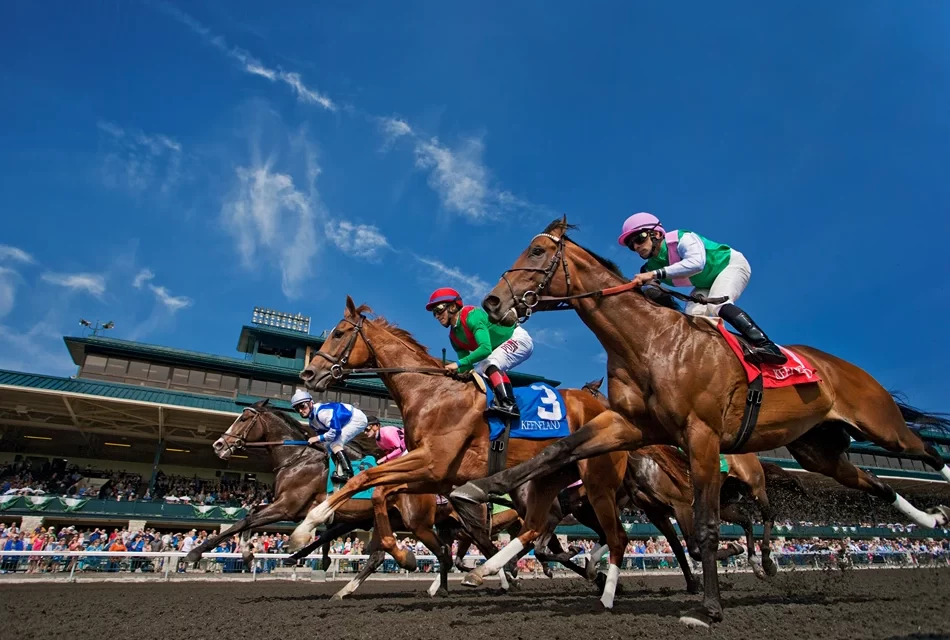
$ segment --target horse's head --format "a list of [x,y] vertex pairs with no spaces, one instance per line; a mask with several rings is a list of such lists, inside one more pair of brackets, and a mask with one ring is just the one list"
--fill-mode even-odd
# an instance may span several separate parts
[[266,431],[266,422],[268,414],[266,410],[268,400],[266,399],[245,408],[235,421],[229,427],[222,436],[215,441],[212,446],[217,456],[223,460],[228,460],[234,452],[244,448],[245,444],[249,442],[256,442],[264,439]]
[[493,322],[508,325],[514,324],[518,319],[528,316],[537,304],[542,293],[552,296],[568,296],[570,287],[570,277],[565,253],[567,244],[565,234],[570,227],[565,216],[554,221],[541,233],[535,236],[510,269],[504,273],[495,288],[484,298],[482,306]]
[[371,309],[365,305],[357,307],[350,296],[347,296],[344,317],[335,327],[321,347],[313,356],[307,367],[298,374],[307,388],[314,391],[325,391],[332,382],[342,377],[344,367],[354,368],[362,366],[375,359],[374,353],[366,338],[363,328],[366,319],[364,313],[372,313]]

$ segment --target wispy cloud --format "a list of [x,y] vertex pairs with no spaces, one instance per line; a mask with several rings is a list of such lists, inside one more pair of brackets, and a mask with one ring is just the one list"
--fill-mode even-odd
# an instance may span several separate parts
[[257,58],[245,50],[229,45],[223,36],[212,34],[211,30],[186,13],[172,6],[160,2],[155,4],[165,13],[185,25],[211,45],[238,63],[246,73],[264,78],[272,82],[281,81],[293,90],[299,101],[320,106],[330,111],[334,111],[338,108],[330,98],[305,84],[300,74],[296,72],[268,67]]
[[607,364],[608,360],[608,357],[606,353],[601,352],[594,357],[595,362],[597,362],[603,364]]
[[158,286],[149,284],[149,288],[155,295],[159,302],[163,304],[169,311],[173,313],[192,305],[193,301],[189,298],[184,296],[172,296],[168,290],[163,286]]
[[32,326],[24,333],[20,333],[12,327],[0,325],[0,369],[36,372],[65,375],[73,373],[76,369],[62,343],[62,333],[45,320]]
[[0,245],[0,261],[7,260],[24,264],[33,264],[35,261],[32,255],[19,248],[7,245]]
[[417,260],[431,269],[435,275],[435,280],[457,288],[463,297],[482,298],[491,288],[489,284],[477,275],[467,274],[454,267],[450,267],[435,259],[414,255]]
[[100,120],[96,125],[102,134],[104,156],[101,169],[104,182],[110,188],[126,188],[134,192],[140,193],[158,184],[161,193],[168,193],[181,180],[181,157],[182,147],[179,142],[163,134],[149,134],[137,129],[126,129],[114,123]]
[[404,119],[396,117],[381,117],[375,118],[379,132],[384,137],[383,151],[390,150],[398,139],[407,136],[413,136],[414,133],[411,127]]
[[290,175],[273,171],[271,161],[257,166],[240,167],[236,169],[237,185],[222,210],[222,220],[226,229],[236,238],[243,265],[250,270],[257,261],[278,263],[282,273],[282,290],[290,299],[301,295],[301,286],[310,274],[312,260],[316,253],[317,245],[314,204],[310,197],[297,189]]
[[97,297],[102,295],[106,289],[105,279],[101,275],[85,273],[70,274],[52,273],[45,273],[41,276],[43,281],[56,285],[72,289],[76,291],[85,291]]
[[567,332],[559,329],[553,329],[544,328],[531,331],[533,341],[552,348],[561,349],[565,348],[567,341]]
[[143,268],[135,277],[133,281],[133,286],[136,288],[141,289],[146,282],[151,280],[156,276],[151,270],[147,268]]
[[356,224],[346,221],[329,221],[325,228],[327,236],[340,250],[348,255],[372,261],[378,259],[380,252],[390,247],[386,238],[375,226]]
[[12,269],[0,267],[0,318],[6,316],[13,308],[15,304],[16,293],[16,289],[19,279],[19,274]]

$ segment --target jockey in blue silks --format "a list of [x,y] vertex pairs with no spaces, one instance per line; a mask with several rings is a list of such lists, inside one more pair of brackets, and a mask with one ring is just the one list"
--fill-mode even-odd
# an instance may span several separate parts
[[336,469],[331,479],[335,484],[344,484],[354,475],[352,467],[344,448],[345,444],[364,431],[368,424],[367,416],[359,409],[350,404],[336,402],[314,403],[312,396],[306,390],[299,390],[292,396],[291,405],[300,415],[308,420],[310,426],[317,434],[308,440],[311,445],[324,443],[330,451],[336,463]]

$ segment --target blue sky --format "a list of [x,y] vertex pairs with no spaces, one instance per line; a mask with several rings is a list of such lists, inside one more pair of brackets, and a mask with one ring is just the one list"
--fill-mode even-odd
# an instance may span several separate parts
[[[839,2],[776,7],[753,4],[664,3],[401,3],[176,3],[7,3],[0,25],[0,367],[63,374],[73,373],[61,336],[80,333],[78,318],[115,320],[114,337],[233,355],[239,328],[257,304],[312,316],[315,333],[338,322],[347,293],[412,332],[436,354],[449,344],[442,328],[422,308],[432,288],[450,284],[476,303],[541,227],[563,211],[579,228],[574,238],[636,272],[640,260],[614,242],[624,217],[641,209],[657,213],[669,228],[690,228],[740,249],[753,264],[752,282],[740,302],[777,342],[810,344],[855,362],[926,409],[947,410],[945,369],[948,269],[939,242],[948,230],[950,143],[950,52],[945,37],[950,8],[946,3]],[[525,369],[577,386],[604,373],[601,347],[574,314],[537,315],[527,326],[538,345]]]

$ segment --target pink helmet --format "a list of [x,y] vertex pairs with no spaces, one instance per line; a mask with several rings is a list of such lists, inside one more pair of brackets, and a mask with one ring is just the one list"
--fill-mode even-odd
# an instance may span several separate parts
[[646,212],[639,212],[628,217],[623,225],[622,232],[618,240],[619,245],[626,246],[625,242],[628,237],[633,234],[643,230],[654,230],[659,231],[664,234],[666,233],[659,220],[656,216]]

